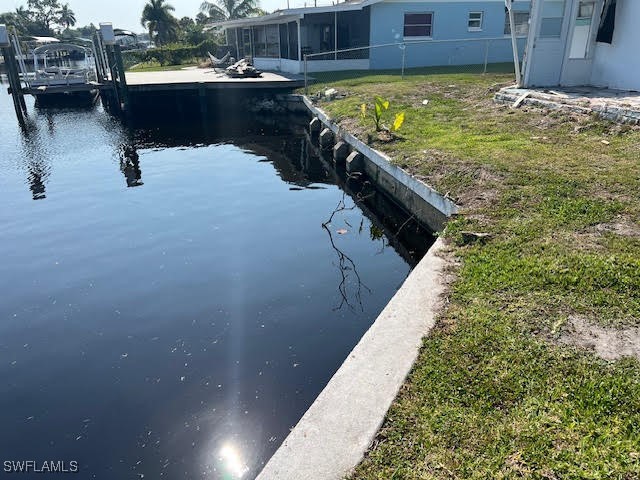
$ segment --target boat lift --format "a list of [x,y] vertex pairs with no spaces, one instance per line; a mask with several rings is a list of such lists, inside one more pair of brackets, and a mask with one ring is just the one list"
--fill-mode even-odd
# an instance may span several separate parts
[[[91,46],[84,46],[73,44],[54,43],[43,45],[34,49],[34,73],[28,72],[18,35],[15,30],[11,31],[4,25],[0,25],[0,49],[5,60],[10,87],[8,91],[12,96],[17,117],[21,126],[26,126],[25,119],[28,114],[24,95],[29,94],[42,99],[54,96],[100,93],[106,105],[117,113],[127,113],[129,109],[129,98],[120,46],[116,44],[113,28],[110,23],[100,23],[100,29],[94,33]],[[47,64],[47,53],[63,52],[83,52],[86,65],[82,68],[75,68],[51,66]],[[43,56],[44,68],[40,69],[38,57]]]

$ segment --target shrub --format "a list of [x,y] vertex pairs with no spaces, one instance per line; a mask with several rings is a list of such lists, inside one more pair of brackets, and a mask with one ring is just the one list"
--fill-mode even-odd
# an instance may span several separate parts
[[172,44],[158,48],[154,48],[142,51],[126,51],[122,53],[125,68],[129,68],[135,64],[149,62],[157,62],[160,66],[173,65],[179,65],[191,61],[195,58],[206,57],[208,51],[212,52],[216,52],[218,46],[216,42],[212,40],[206,40],[197,45]]

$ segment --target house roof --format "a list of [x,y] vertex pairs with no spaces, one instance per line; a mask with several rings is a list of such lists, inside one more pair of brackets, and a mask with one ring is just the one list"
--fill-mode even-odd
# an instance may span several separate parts
[[311,14],[330,13],[342,11],[349,11],[360,10],[369,5],[379,2],[383,0],[352,0],[328,6],[306,7],[277,10],[273,13],[257,17],[249,17],[245,18],[212,23],[207,25],[207,29],[221,27],[224,29],[242,26],[276,23],[282,23],[288,21],[293,21],[301,18],[305,15]]

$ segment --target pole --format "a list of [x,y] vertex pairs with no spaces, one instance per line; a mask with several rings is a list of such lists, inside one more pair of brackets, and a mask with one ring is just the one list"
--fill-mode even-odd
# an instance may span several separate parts
[[114,99],[118,107],[118,112],[122,112],[122,106],[123,100],[121,97],[121,93],[119,90],[117,82],[117,72],[113,52],[113,46],[106,44],[104,46],[107,60],[108,68],[110,72],[112,86],[112,90],[114,95]]
[[406,53],[406,43],[402,43],[400,49],[401,47],[402,53],[402,58],[401,75],[401,79],[404,80],[405,69]]
[[119,44],[116,44],[113,46],[114,50],[114,54],[118,71],[118,75],[119,85],[121,92],[122,98],[124,105],[124,110],[128,112],[129,108],[129,101],[128,86],[126,82],[126,78],[124,66],[121,52],[121,48]]
[[516,83],[518,87],[522,86],[519,57],[517,41],[515,27],[515,20],[514,13],[512,9],[512,4],[513,0],[505,0],[505,4],[508,10],[511,35],[512,46],[514,61],[515,72],[516,76]]
[[337,42],[337,37],[338,33],[337,30],[337,11],[338,10],[334,11],[334,60],[337,60],[337,51],[338,47]]
[[297,21],[297,32],[298,40],[297,49],[298,47],[297,57],[298,63],[302,57],[301,50],[302,52],[301,39],[301,26],[299,18]]
[[489,50],[490,40],[487,40],[486,43],[485,48],[484,63],[483,74],[487,74],[488,58]]
[[14,107],[18,121],[21,127],[25,127],[24,111],[23,110],[24,98],[21,102],[20,96],[22,96],[22,88],[21,83],[16,66],[16,61],[12,47],[3,47],[2,51],[5,61],[10,87],[10,91],[14,105]]
[[304,75],[305,91],[305,95],[308,95],[308,79],[307,60],[307,54],[305,54],[304,57]]

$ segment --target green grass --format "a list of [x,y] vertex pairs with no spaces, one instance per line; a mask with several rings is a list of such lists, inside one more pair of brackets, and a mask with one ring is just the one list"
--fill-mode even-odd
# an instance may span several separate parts
[[[449,303],[433,332],[426,338],[418,360],[385,421],[376,442],[354,474],[353,479],[547,478],[640,479],[640,364],[633,358],[608,363],[588,351],[560,345],[558,339],[573,314],[611,328],[640,325],[640,237],[600,227],[624,222],[637,226],[640,215],[640,130],[613,124],[593,118],[527,108],[515,110],[491,102],[496,88],[514,81],[508,73],[468,74],[451,70],[411,71],[404,81],[387,73],[365,76],[361,73],[323,74],[311,88],[312,93],[331,86],[347,94],[346,98],[320,104],[332,117],[362,138],[375,138],[372,119],[360,119],[360,104],[367,103],[371,112],[375,94],[391,100],[387,123],[402,110],[406,119],[396,142],[372,141],[373,146],[388,153],[395,162],[459,202],[464,214],[452,220],[444,233],[452,253],[461,260],[449,294]],[[467,229],[492,235],[485,244],[464,245],[460,233]]]
[[129,68],[127,71],[134,72],[147,72],[170,71],[179,70],[185,67],[196,66],[199,64],[195,61],[187,62],[183,64],[177,65],[161,65],[157,62],[148,62],[140,63]]

